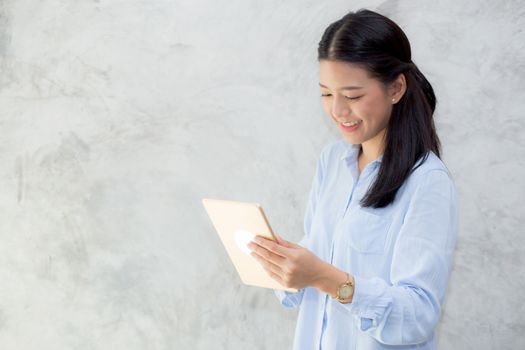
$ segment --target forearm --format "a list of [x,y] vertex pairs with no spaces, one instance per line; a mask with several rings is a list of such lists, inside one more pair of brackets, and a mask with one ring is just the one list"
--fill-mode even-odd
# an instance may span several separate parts
[[[346,272],[341,270],[334,266],[323,261],[319,268],[318,279],[314,283],[313,287],[314,287],[327,294],[332,297],[336,297],[337,289],[342,283],[346,282],[347,277]],[[353,275],[349,274],[353,285],[354,283]]]

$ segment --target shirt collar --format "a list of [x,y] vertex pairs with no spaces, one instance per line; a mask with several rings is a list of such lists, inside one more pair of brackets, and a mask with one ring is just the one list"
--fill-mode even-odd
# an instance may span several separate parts
[[[341,162],[347,160],[351,162],[349,163],[357,162],[357,158],[360,150],[361,148],[361,144],[351,144],[345,141],[343,141],[344,147],[344,149],[341,157],[340,158]],[[383,154],[371,162],[372,163],[381,163],[383,158]]]

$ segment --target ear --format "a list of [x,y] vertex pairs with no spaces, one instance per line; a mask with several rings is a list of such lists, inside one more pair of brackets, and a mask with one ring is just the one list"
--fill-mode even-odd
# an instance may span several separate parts
[[406,78],[404,74],[400,73],[396,79],[389,85],[389,100],[394,99],[397,101],[399,101],[406,91],[407,87]]

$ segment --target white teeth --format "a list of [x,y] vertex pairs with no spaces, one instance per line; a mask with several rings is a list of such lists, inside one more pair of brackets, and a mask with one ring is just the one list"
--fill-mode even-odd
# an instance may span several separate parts
[[349,123],[345,122],[341,123],[346,126],[352,126],[357,124],[362,121],[360,121],[360,120],[358,121],[347,122]]

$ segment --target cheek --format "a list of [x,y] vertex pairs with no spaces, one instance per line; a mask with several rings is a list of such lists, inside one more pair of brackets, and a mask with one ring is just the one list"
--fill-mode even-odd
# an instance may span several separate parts
[[373,122],[375,118],[375,115],[377,107],[374,103],[373,101],[368,101],[362,100],[359,104],[355,104],[355,105],[353,109],[354,114],[359,118],[362,119],[367,122]]
[[376,124],[381,124],[388,123],[388,116],[390,115],[391,109],[381,101],[375,100],[371,100],[367,101],[362,101],[364,102],[359,108],[357,112],[365,121]]

